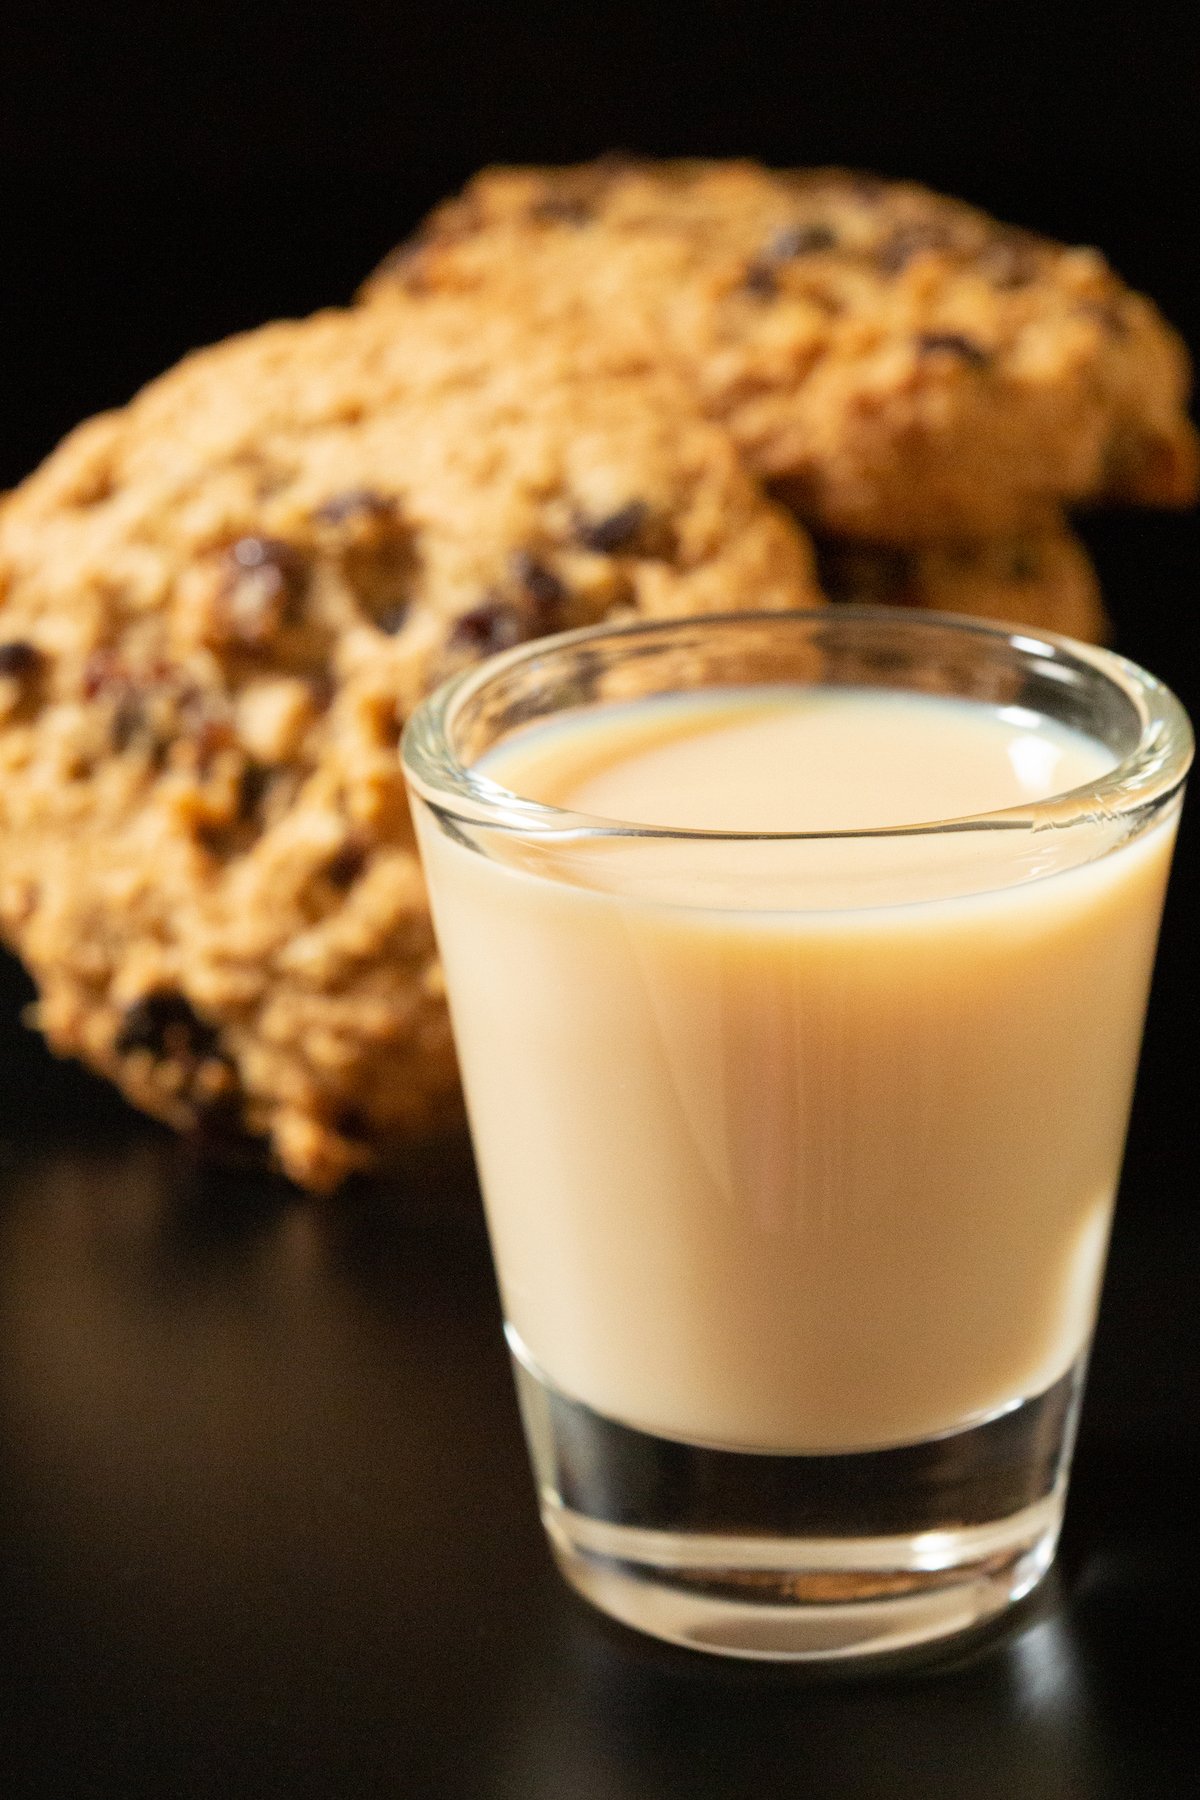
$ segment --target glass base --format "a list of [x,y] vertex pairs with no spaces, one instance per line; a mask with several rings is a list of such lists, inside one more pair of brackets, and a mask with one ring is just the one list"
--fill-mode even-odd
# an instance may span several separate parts
[[984,1624],[1031,1591],[1053,1562],[1082,1387],[1083,1359],[1051,1388],[965,1430],[893,1449],[826,1455],[781,1455],[719,1449],[659,1437],[619,1424],[563,1394],[546,1380],[509,1327],[516,1380],[545,1526],[559,1567],[572,1586],[605,1612],[642,1631],[694,1649],[743,1657],[808,1660],[863,1657],[908,1650]]

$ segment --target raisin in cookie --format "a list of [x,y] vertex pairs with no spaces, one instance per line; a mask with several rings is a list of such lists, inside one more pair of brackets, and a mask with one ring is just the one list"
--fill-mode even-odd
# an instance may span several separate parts
[[1060,246],[917,186],[834,170],[771,172],[749,162],[646,162],[616,158],[577,168],[486,170],[382,266],[363,291],[366,300],[400,306],[439,291],[471,292],[539,328],[579,335],[636,332],[685,371],[710,417],[727,423],[753,470],[778,482],[798,514],[826,533],[893,543],[996,537],[1044,527],[1053,508],[1108,501],[1189,504],[1197,489],[1197,439],[1184,413],[1190,377],[1185,347],[1149,301],[1123,285],[1096,250]]
[[457,1072],[396,749],[403,720],[420,695],[456,665],[542,632],[615,616],[819,604],[811,546],[796,522],[748,481],[727,434],[702,418],[688,392],[668,371],[533,340],[452,299],[399,323],[384,309],[360,309],[267,328],[188,358],[123,409],[81,426],[0,509],[0,925],[39,983],[38,1019],[51,1044],[109,1075],[134,1102],[176,1126],[228,1144],[257,1139],[296,1181],[319,1190],[458,1110]]

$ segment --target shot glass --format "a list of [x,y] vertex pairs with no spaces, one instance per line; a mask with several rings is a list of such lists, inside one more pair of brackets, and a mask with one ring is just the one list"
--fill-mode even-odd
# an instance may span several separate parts
[[[442,959],[515,1376],[543,1522],[563,1575],[597,1606],[642,1631],[710,1652],[818,1660],[903,1650],[981,1624],[1030,1591],[1053,1561],[1124,1144],[1161,910],[1192,741],[1184,710],[1156,679],[1116,655],[1052,636],[896,609],[843,608],[598,627],[524,645],[454,678],[411,719],[402,750]],[[505,768],[581,765],[611,719],[660,721],[672,704],[754,699],[890,706],[919,699],[1008,722],[1024,759],[1039,758],[1039,732],[1071,733],[1096,759],[1066,790],[932,819],[914,794],[912,815],[787,832],[582,813],[506,784]],[[845,741],[804,771],[764,767],[767,783],[844,774]]]

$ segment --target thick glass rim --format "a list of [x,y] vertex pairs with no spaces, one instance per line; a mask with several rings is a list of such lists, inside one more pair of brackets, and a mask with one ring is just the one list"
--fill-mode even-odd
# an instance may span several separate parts
[[[1183,706],[1167,685],[1124,656],[1056,633],[928,610],[838,603],[826,608],[710,614],[604,623],[531,640],[457,673],[434,690],[411,715],[401,739],[401,755],[409,785],[446,821],[546,840],[576,840],[581,836],[709,842],[815,842],[931,837],[939,834],[1015,830],[1130,821],[1156,813],[1183,787],[1195,749],[1191,724]],[[1100,676],[1129,703],[1140,725],[1137,745],[1111,769],[1090,783],[1013,807],[898,825],[803,832],[736,831],[652,825],[564,809],[516,794],[461,760],[453,750],[453,729],[471,703],[522,666],[562,651],[615,642],[646,642],[700,630],[720,633],[754,624],[784,630],[824,624],[839,628],[857,623],[908,637],[923,631],[960,634],[964,644],[979,639],[1036,657],[1043,668],[1053,663]]]

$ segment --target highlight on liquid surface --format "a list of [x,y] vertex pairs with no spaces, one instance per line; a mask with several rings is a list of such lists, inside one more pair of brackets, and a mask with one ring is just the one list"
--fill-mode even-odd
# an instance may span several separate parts
[[[748,842],[586,833],[559,857],[480,853],[416,809],[506,1315],[528,1355],[559,1388],[608,1416],[661,1435],[746,1449],[825,1452],[907,1443],[966,1424],[1046,1388],[1074,1363],[1090,1333],[1119,1167],[1175,819],[1069,869],[1036,861],[1027,831]],[[769,690],[634,702],[527,729],[486,758],[481,772],[518,794],[605,817],[705,830],[816,831],[894,826],[1019,806],[1098,778],[1113,762],[1103,746],[1018,710],[895,692]]]
[[835,832],[912,825],[975,815],[1032,803],[1089,784],[1113,768],[1116,758],[1099,742],[1019,706],[993,707],[951,698],[856,690],[756,688],[713,690],[615,705],[527,731],[489,753],[478,770],[527,799],[616,821],[679,829],[768,833]]

